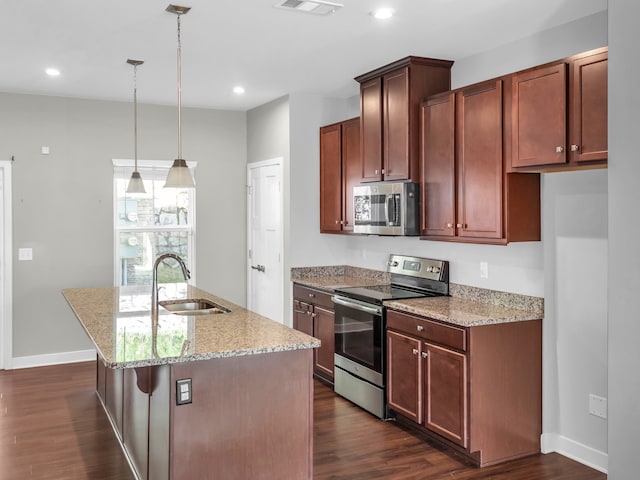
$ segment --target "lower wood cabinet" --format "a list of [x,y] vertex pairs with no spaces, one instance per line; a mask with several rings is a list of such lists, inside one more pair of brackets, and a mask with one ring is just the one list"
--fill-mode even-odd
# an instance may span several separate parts
[[293,291],[293,328],[315,337],[321,341],[321,346],[314,350],[314,375],[318,378],[332,384],[334,379],[335,327],[334,329],[335,316],[330,294],[314,289],[294,284]]
[[389,408],[396,413],[398,421],[415,428],[462,453],[480,466],[490,465],[539,452],[542,427],[542,357],[541,320],[478,326],[465,328],[410,314],[389,310],[387,316],[387,399]]

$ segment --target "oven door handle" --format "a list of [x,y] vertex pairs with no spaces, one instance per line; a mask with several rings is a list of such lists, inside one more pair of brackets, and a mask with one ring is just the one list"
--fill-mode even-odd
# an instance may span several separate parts
[[381,315],[382,313],[381,309],[376,307],[372,307],[349,301],[344,300],[340,297],[332,296],[331,299],[334,303],[348,308],[352,308],[367,313],[377,315]]

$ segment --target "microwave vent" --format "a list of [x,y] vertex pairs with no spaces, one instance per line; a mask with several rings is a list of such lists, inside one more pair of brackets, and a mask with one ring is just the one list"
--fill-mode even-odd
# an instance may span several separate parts
[[328,15],[334,13],[345,5],[332,2],[317,0],[280,0],[273,7],[287,10],[318,15]]

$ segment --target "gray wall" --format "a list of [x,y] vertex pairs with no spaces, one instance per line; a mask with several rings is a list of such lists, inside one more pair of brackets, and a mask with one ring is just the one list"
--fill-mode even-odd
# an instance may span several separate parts
[[[13,167],[13,357],[21,357],[90,349],[91,345],[60,293],[66,287],[113,286],[113,173],[112,158],[131,158],[133,150],[132,107],[129,103],[93,101],[41,96],[0,94],[0,158],[16,157]],[[203,188],[197,189],[197,283],[204,288],[236,302],[244,302],[244,279],[225,275],[244,265],[244,247],[237,239],[244,236],[244,217],[215,205],[244,204],[243,182],[246,160],[246,115],[241,112],[225,112],[195,109],[183,109],[183,147],[185,159],[199,161],[195,179]],[[139,158],[172,160],[177,154],[177,111],[170,107],[139,105]],[[17,251],[21,246],[35,249],[32,262],[17,261]],[[50,146],[50,155],[39,154],[42,145]]]
[[609,7],[609,196],[609,261],[608,265],[609,283],[608,335],[609,447],[609,480],[624,480],[638,477],[638,439],[640,435],[640,349],[637,344],[640,337],[640,323],[638,319],[638,301],[640,289],[640,249],[637,242],[640,237],[639,209],[640,203],[640,190],[637,183],[640,178],[640,162],[638,156],[638,135],[640,131],[640,92],[638,84],[640,65],[637,61],[640,38],[638,23],[640,16],[640,3],[635,0],[609,0]]

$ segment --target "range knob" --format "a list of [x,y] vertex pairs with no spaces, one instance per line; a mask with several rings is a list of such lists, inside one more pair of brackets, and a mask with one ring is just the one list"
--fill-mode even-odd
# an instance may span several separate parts
[[434,267],[429,267],[431,268],[431,272],[435,273],[437,273],[435,274],[440,273],[441,269],[441,268],[437,266],[432,266]]
[[388,261],[388,265],[392,267],[397,267],[399,265],[398,261],[394,261],[396,260],[392,261]]

